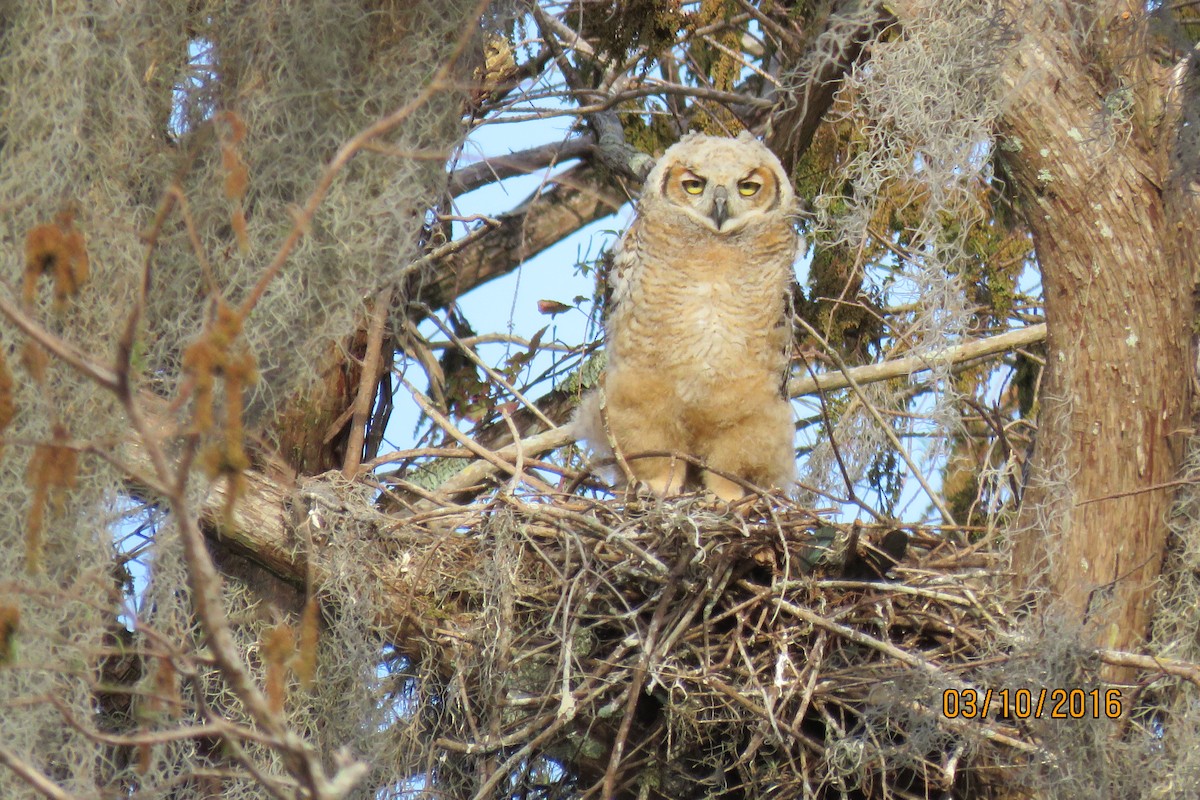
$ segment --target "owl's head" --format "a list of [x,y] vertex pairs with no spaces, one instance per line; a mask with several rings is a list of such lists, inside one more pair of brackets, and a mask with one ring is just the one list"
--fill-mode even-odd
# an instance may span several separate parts
[[790,219],[795,207],[794,193],[781,163],[769,149],[745,131],[736,138],[717,137],[694,133],[687,135],[663,154],[646,180],[642,209],[663,207],[683,214],[701,227],[721,235],[734,234],[756,221]]

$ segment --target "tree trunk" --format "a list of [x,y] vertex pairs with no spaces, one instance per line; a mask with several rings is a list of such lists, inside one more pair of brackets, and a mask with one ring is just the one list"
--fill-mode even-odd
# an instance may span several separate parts
[[1133,35],[1108,24],[1122,15],[1097,15],[1089,41],[1070,27],[1082,21],[1033,10],[1039,3],[1007,3],[1011,18],[1024,23],[1003,74],[1009,92],[1000,146],[1033,238],[1042,272],[1048,333],[1042,407],[1031,475],[1016,531],[1013,569],[1024,580],[1045,588],[1073,621],[1085,624],[1098,645],[1137,651],[1148,629],[1153,593],[1168,535],[1166,520],[1173,493],[1162,486],[1174,478],[1185,448],[1180,433],[1188,423],[1192,399],[1193,246],[1187,243],[1200,223],[1193,202],[1180,202],[1169,178],[1174,135],[1168,92],[1165,116],[1147,110],[1156,82],[1146,77],[1154,68],[1145,52],[1117,61],[1123,71],[1142,70],[1139,101],[1117,107],[1130,90],[1122,75],[1104,68],[1092,45],[1103,40],[1111,64],[1117,54],[1112,43]]

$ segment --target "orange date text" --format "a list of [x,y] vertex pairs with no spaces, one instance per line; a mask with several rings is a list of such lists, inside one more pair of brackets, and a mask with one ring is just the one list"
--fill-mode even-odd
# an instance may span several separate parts
[[984,718],[991,714],[1001,717],[1023,719],[1118,719],[1122,714],[1122,697],[1120,689],[1065,689],[1061,688],[1049,689],[1044,687],[1039,689],[948,689],[943,692],[942,713],[946,718],[960,718],[965,719]]

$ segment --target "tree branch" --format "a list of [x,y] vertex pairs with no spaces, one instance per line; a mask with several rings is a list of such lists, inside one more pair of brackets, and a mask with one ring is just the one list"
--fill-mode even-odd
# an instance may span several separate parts
[[[932,369],[934,365],[928,357],[911,356],[853,368],[843,372],[832,372],[795,378],[788,382],[788,394],[792,397],[813,394],[819,391],[834,391],[850,387],[853,382],[860,385],[893,379]],[[991,337],[971,341],[948,348],[935,359],[940,363],[959,364],[1027,346],[1045,340],[1047,326],[1043,323]]]
[[[615,110],[610,107],[584,114],[595,135],[596,149],[595,156],[603,166],[616,174],[638,182],[644,179],[652,167],[654,159],[629,145],[625,139],[623,127]],[[594,87],[584,85],[579,74],[563,52],[557,37],[564,34],[572,45],[598,69],[602,66],[594,61],[594,55],[579,47],[582,37],[570,30],[564,23],[548,14],[540,6],[534,5],[534,16],[542,30],[543,39],[555,58],[568,86],[575,92],[587,92]],[[603,99],[605,93],[599,93]]]
[[376,296],[367,332],[366,348],[362,364],[358,389],[353,408],[353,412],[342,472],[350,479],[357,473],[362,458],[367,426],[373,402],[381,378],[385,373],[380,370],[384,326],[391,304],[394,289],[387,287]]
[[[928,357],[912,356],[851,368],[846,370],[796,378],[788,383],[789,397],[795,397],[848,388],[855,384],[859,386],[906,376],[931,369],[935,366]],[[985,358],[1043,341],[1046,335],[1046,324],[1039,324],[995,336],[966,342],[946,349],[937,359],[938,363],[959,364]],[[528,457],[536,457],[577,441],[573,426],[565,424],[556,429],[539,432],[495,451],[496,457],[511,462],[519,452]],[[475,461],[438,487],[437,491],[447,496],[452,496],[495,476],[499,471],[492,462]],[[551,413],[552,418],[561,423],[574,406],[556,403],[557,414]],[[530,414],[528,421],[534,425],[536,421]]]
[[798,76],[803,79],[795,88],[780,98],[783,107],[772,115],[771,129],[767,136],[767,143],[790,173],[808,149],[845,76],[861,58],[867,45],[896,20],[880,0],[837,0],[826,18],[821,31],[805,45],[795,45],[784,48],[797,50],[787,60],[804,66]]
[[595,138],[591,133],[585,134],[560,142],[554,142],[514,153],[490,157],[455,170],[450,174],[448,189],[453,196],[461,195],[488,184],[516,176],[530,174],[562,162],[589,156],[595,150]]
[[432,280],[425,276],[425,284],[416,286],[417,299],[433,308],[444,307],[462,294],[510,271],[585,225],[614,213],[629,199],[626,195],[603,180],[592,165],[581,164],[552,179],[548,184],[515,209],[499,216],[497,229],[442,262]]

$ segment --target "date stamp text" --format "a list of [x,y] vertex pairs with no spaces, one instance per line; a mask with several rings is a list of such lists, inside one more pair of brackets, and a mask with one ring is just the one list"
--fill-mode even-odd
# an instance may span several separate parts
[[1120,689],[1043,688],[1039,689],[948,689],[943,692],[942,713],[946,718],[957,719],[987,718],[990,713],[1005,717],[1021,719],[1118,719],[1122,714],[1122,695]]

